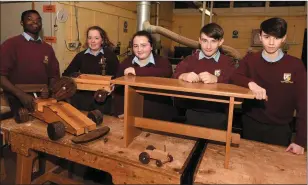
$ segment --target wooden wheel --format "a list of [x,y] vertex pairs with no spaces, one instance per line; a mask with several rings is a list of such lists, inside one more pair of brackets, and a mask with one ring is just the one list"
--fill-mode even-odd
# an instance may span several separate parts
[[57,140],[63,137],[64,137],[65,133],[65,127],[63,123],[59,122],[54,122],[49,124],[48,124],[47,128],[47,132],[50,139],[53,140]]
[[143,152],[141,153],[140,153],[139,157],[139,161],[143,164],[148,164],[150,161],[150,156],[147,152]]
[[163,164],[161,160],[156,160],[156,165],[157,167],[161,167]]
[[59,101],[67,99],[71,97],[76,93],[77,89],[77,85],[73,79],[69,77],[61,77],[54,85],[52,88],[52,94],[53,98],[54,98]]
[[104,102],[106,99],[108,95],[108,91],[107,91],[103,89],[100,89],[96,91],[94,95],[95,102],[96,101],[100,103]]
[[103,120],[103,114],[100,112],[102,111],[100,111],[96,109],[97,110],[95,110],[88,112],[88,113],[87,117],[91,119],[92,121],[96,123],[96,125],[98,125],[102,124]]
[[18,123],[23,123],[29,121],[30,118],[28,109],[27,109],[23,107],[21,107],[14,116],[15,121]]

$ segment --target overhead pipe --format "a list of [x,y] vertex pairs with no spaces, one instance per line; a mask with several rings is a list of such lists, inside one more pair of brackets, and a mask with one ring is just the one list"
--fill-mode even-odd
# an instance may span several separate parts
[[[149,21],[145,21],[143,24],[143,29],[151,33],[158,33],[174,41],[184,45],[193,48],[198,49],[200,48],[199,43],[199,42],[182,36],[169,30],[164,28],[160,26],[151,25]],[[224,52],[226,52],[227,55],[229,55],[238,60],[242,58],[240,53],[235,49],[231,47],[226,45],[222,45],[222,48]]]
[[213,4],[214,4],[212,0],[211,2],[210,15],[210,19],[209,23],[212,23],[213,11]]
[[201,28],[204,26],[205,18],[206,5],[206,1],[203,1],[203,6],[202,13],[202,17]]
[[155,25],[158,26],[159,24],[159,15],[160,7],[160,3],[158,2],[156,2],[156,18]]
[[147,1],[142,1],[137,3],[137,31],[139,31],[143,30],[143,28],[142,24],[146,21],[150,21],[151,4],[151,2]]

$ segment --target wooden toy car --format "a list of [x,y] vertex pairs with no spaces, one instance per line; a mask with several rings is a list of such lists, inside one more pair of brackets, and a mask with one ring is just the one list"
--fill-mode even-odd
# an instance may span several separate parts
[[[65,135],[65,132],[68,132],[74,135],[79,136],[85,134],[89,134],[88,137],[84,137],[85,141],[90,141],[109,132],[109,130],[105,128],[100,131],[93,132],[96,128],[96,123],[93,121],[101,121],[102,116],[100,112],[96,113],[95,111],[89,112],[88,116],[85,115],[68,103],[62,101],[58,101],[54,98],[49,98],[45,96],[36,98],[35,103],[35,111],[30,113],[26,108],[20,108],[18,111],[18,118],[21,122],[25,122],[29,120],[30,114],[36,118],[48,123],[47,130],[48,135],[51,140],[57,140],[61,138]],[[39,84],[30,86],[24,85],[16,85],[20,88],[26,92],[40,92],[42,88],[46,88],[45,85]]]
[[151,161],[149,160],[155,160],[155,163],[157,167],[161,167],[164,164],[168,162],[172,162],[173,161],[173,157],[167,152],[161,150],[157,150],[153,145],[149,145],[144,152],[140,153],[139,156],[139,161],[143,164],[147,164]]

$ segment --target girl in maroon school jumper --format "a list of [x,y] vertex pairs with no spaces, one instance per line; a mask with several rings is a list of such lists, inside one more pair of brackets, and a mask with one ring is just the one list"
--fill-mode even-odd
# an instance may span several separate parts
[[[153,40],[151,34],[146,31],[139,31],[135,33],[132,39],[133,45],[133,51],[134,55],[127,58],[121,63],[119,69],[117,73],[117,77],[120,77],[126,75],[144,76],[163,77],[169,78],[172,74],[172,66],[168,60],[158,55],[153,55],[152,51],[153,49]],[[172,102],[171,98],[167,97],[151,95],[145,95],[144,110],[144,117],[155,118],[165,120],[170,120],[175,110],[172,106]],[[123,94],[124,90],[123,86],[118,86],[115,91],[115,115],[119,115],[123,114],[124,110],[124,101]]]
[[[77,54],[69,65],[64,71],[62,75],[65,76],[72,76],[77,75],[80,73],[85,74],[108,75],[115,77],[119,64],[118,59],[116,55],[112,50],[113,45],[110,41],[105,31],[101,27],[97,26],[92,26],[87,29],[87,38],[86,43],[87,49]],[[97,109],[105,114],[111,114],[111,102],[112,96],[107,96],[106,102],[100,103],[96,102],[94,98],[94,94],[95,92],[79,90],[71,99],[70,103],[78,109],[87,111],[91,111]]]
[[[200,31],[199,44],[200,42],[201,49],[186,58],[178,64],[172,77],[191,83],[204,83],[208,84],[219,83],[228,83],[231,75],[235,68],[231,58],[224,55],[219,51],[219,47],[223,44],[224,40],[223,37],[224,33],[223,29],[216,23],[211,23],[204,26]],[[204,126],[219,129],[226,129],[227,122],[226,121],[225,107],[222,103],[209,102],[194,100],[175,99],[175,103],[178,107],[187,109],[186,116],[186,123],[191,124]]]
[[[288,146],[287,151],[296,154],[303,154],[307,138],[307,73],[302,61],[296,58],[283,53],[281,47],[286,38],[287,24],[285,20],[280,18],[271,18],[261,23],[260,28],[260,39],[263,46],[263,50],[259,52],[247,55],[240,63],[239,67],[232,77],[233,83],[250,88],[257,98],[254,100],[244,100],[243,109],[244,114],[242,118],[243,124],[243,137],[245,138],[273,144]],[[292,133],[289,124],[293,119],[294,110],[296,110],[296,131],[297,133],[294,141],[291,142]]]

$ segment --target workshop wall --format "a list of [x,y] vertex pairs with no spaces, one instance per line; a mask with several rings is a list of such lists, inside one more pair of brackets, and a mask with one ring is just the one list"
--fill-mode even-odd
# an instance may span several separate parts
[[[213,17],[213,21],[221,25],[225,32],[224,40],[225,39],[224,44],[235,48],[244,56],[250,48],[254,51],[262,49],[261,47],[251,47],[251,37],[253,29],[258,29],[261,22],[271,17],[276,16],[284,18],[288,24],[287,36],[288,50],[288,54],[296,57],[301,58],[302,49],[303,45],[304,31],[307,26],[307,3],[306,6],[296,7],[276,7],[254,8],[214,8],[213,11],[216,15]],[[178,9],[174,11],[172,29],[173,31],[191,39],[197,40],[201,26],[201,13],[194,9],[188,10]],[[238,30],[238,38],[233,38],[233,31]],[[180,45],[172,40],[171,50],[174,46],[178,46]],[[209,23],[209,16],[206,16],[205,23]]]

